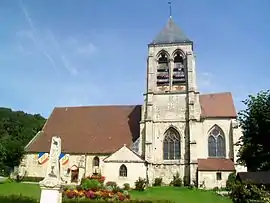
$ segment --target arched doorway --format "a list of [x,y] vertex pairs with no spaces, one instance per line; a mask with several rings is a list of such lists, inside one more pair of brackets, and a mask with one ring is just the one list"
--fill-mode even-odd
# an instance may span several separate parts
[[77,183],[78,182],[79,174],[79,168],[75,165],[74,165],[70,168],[71,174],[71,183]]

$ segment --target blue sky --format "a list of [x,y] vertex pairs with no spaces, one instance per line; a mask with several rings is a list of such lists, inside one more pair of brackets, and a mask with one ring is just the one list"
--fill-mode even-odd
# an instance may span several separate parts
[[[39,113],[47,117],[55,106],[122,104],[139,104],[143,102],[143,94],[145,90],[147,44],[154,38],[167,22],[169,14],[167,0],[139,0],[135,1],[119,0],[110,1],[100,0],[56,0],[0,0],[0,68],[1,72],[0,87],[1,98],[0,105],[6,107],[31,113]],[[197,77],[199,88],[201,93],[232,91],[237,110],[243,108],[240,101],[246,98],[248,94],[253,94],[263,89],[269,88],[270,64],[270,11],[270,0],[229,0],[225,1],[207,0],[172,0],[172,13],[174,20],[195,43]]]

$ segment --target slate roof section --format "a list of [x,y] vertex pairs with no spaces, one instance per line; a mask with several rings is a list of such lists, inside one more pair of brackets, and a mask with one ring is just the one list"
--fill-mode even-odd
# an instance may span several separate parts
[[[54,109],[43,128],[43,132],[36,136],[26,147],[26,151],[31,152],[49,152],[51,140],[53,136],[60,136],[62,140],[62,151],[66,153],[89,154],[110,154],[116,151],[125,144],[130,148],[133,142],[136,141],[140,133],[141,105],[127,105],[125,106],[93,106],[71,107],[58,107]],[[230,118],[236,117],[236,113],[234,107],[232,97],[230,93],[217,93],[219,94],[204,95],[200,95],[200,100],[203,118],[221,118],[225,117]]]
[[261,184],[270,185],[270,171],[261,171],[259,172],[239,172],[237,175],[237,179],[242,181],[246,181],[250,182],[254,184]]
[[165,27],[162,30],[150,44],[150,45],[161,44],[180,43],[192,43],[192,41],[186,37],[186,36],[182,30],[176,25],[172,19],[173,18],[170,18],[167,23]]
[[235,171],[235,169],[233,161],[229,159],[221,158],[209,158],[205,159],[198,159],[198,171]]

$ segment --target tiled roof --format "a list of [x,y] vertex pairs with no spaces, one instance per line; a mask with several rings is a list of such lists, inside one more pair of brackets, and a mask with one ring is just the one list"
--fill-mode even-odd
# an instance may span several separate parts
[[48,152],[50,148],[50,143],[53,136],[59,136],[62,140],[62,151],[70,153],[94,153],[109,154],[116,151],[125,144],[130,147],[139,135],[139,124],[141,112],[141,106],[137,106],[98,106],[78,107],[56,108],[53,111],[43,129],[43,133],[38,136],[28,147],[26,150],[32,152]]
[[[63,107],[54,109],[43,128],[43,132],[36,136],[36,138],[26,147],[26,151],[31,152],[48,152],[52,136],[60,136],[62,140],[62,151],[69,153],[94,153],[109,154],[114,152],[125,144],[129,147],[131,147],[132,143],[139,137],[140,127],[139,123],[141,119],[141,105],[134,106],[96,106],[74,107]],[[202,112],[202,117],[207,118],[230,117],[236,117],[236,113],[234,107],[232,97],[230,93],[219,93],[221,94],[200,95],[200,100]]]
[[232,95],[229,91],[224,93],[204,94],[200,95],[199,100],[200,98],[201,110],[201,117],[204,118],[228,117],[229,118],[236,118],[237,116],[233,100]]
[[234,171],[235,169],[233,161],[229,159],[221,158],[209,158],[205,159],[198,159],[198,171]]
[[191,42],[191,40],[189,40],[181,29],[176,25],[172,19],[171,17],[163,29],[150,44],[161,44],[178,43],[182,43]]

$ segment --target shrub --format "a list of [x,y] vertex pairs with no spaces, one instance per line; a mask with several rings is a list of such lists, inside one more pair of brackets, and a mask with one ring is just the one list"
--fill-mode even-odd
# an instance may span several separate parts
[[181,180],[180,175],[178,171],[176,174],[176,175],[173,176],[173,180],[171,181],[170,185],[173,185],[175,187],[181,187],[183,185],[182,178]]
[[95,179],[84,179],[81,184],[82,189],[87,190],[91,190],[96,191],[101,188],[101,183]]
[[35,177],[27,176],[22,178],[21,177],[21,181],[26,182],[39,182],[43,180],[45,178],[43,177]]
[[162,182],[162,178],[155,178],[154,181],[153,186],[161,186]]
[[124,183],[123,185],[123,189],[126,190],[130,190],[130,184],[128,183]]
[[234,185],[233,183],[232,185],[230,195],[231,199],[236,203],[247,203],[256,202],[269,203],[270,201],[270,193],[267,191],[266,190],[264,186],[259,187],[253,184],[252,184],[245,182],[241,183],[240,181],[235,181]]
[[140,177],[139,178],[135,183],[135,190],[142,191],[144,191],[145,188],[147,183],[146,179],[144,179]]
[[[75,199],[77,200],[73,199],[75,200],[64,200],[63,203],[93,203],[97,202],[104,203],[109,201],[103,200],[97,200],[81,199]],[[171,201],[165,200],[125,200],[125,203],[172,203]]]
[[117,183],[113,181],[108,181],[106,184],[106,186],[117,187]]
[[105,180],[105,177],[100,174],[96,175],[93,175],[89,177],[86,178],[88,179],[92,179],[96,180],[100,183],[103,184]]
[[37,203],[37,200],[35,199],[23,196],[16,195],[12,195],[10,196],[0,196],[0,202],[3,203]]
[[236,182],[236,172],[232,172],[234,173],[230,173],[226,182],[226,190],[231,191],[233,186]]

